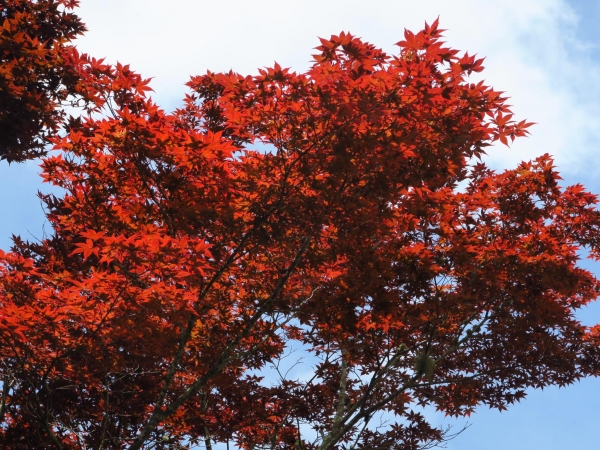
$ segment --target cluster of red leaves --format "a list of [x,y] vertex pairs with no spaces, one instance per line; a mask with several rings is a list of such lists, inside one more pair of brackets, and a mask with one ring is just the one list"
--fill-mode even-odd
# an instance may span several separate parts
[[[0,441],[3,448],[116,449],[183,448],[231,441],[240,448],[319,449],[366,448],[413,449],[445,438],[413,408],[430,403],[451,416],[469,414],[480,403],[502,409],[523,397],[525,388],[567,384],[599,371],[598,332],[579,324],[573,312],[597,297],[600,285],[591,273],[577,266],[577,251],[584,246],[594,258],[600,249],[600,219],[596,197],[579,186],[562,188],[549,156],[499,174],[473,162],[492,143],[526,135],[527,122],[513,122],[501,94],[480,83],[468,83],[468,74],[482,70],[481,61],[443,46],[436,22],[415,35],[407,30],[398,55],[391,56],[347,33],[322,40],[313,67],[301,75],[275,65],[252,77],[229,73],[193,77],[184,107],[168,115],[145,97],[147,82],[124,66],[111,67],[90,58],[76,56],[81,95],[106,115],[71,120],[64,136],[54,138],[56,153],[43,160],[43,178],[65,190],[63,197],[44,196],[54,235],[38,244],[16,241],[12,252],[1,255],[0,318],[2,395]],[[311,376],[266,380],[257,375],[295,345],[310,351],[315,362]],[[396,415],[396,423],[381,429],[368,424],[382,410]],[[269,151],[252,150],[256,143],[268,144]]]
[[83,25],[77,16],[70,12],[79,3],[75,0],[0,0],[0,160],[20,161],[44,154],[44,146],[48,144],[47,138],[58,130],[61,120],[61,111],[57,108],[75,91],[78,80],[72,66],[67,63],[71,49],[69,42],[84,31]]

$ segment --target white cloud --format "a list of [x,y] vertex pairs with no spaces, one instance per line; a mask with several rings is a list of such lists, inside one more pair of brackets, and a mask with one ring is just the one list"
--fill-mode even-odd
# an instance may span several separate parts
[[256,68],[271,65],[274,60],[299,71],[307,69],[318,36],[328,37],[345,29],[391,52],[396,51],[393,44],[401,39],[405,27],[416,30],[439,15],[449,44],[454,47],[487,57],[484,77],[494,88],[507,92],[518,118],[526,118],[537,122],[530,138],[517,141],[511,150],[500,146],[493,150],[488,160],[495,166],[512,167],[521,159],[529,159],[546,152],[555,155],[561,169],[569,173],[594,170],[595,147],[600,140],[597,101],[599,96],[598,65],[585,56],[585,43],[575,41],[574,34],[577,18],[563,0],[508,0],[500,2],[483,2],[479,0],[430,1],[422,2],[391,0],[330,0],[326,1],[236,0],[220,1],[172,0],[167,4],[154,0],[82,0],[80,14],[90,30],[78,44],[81,49],[97,56],[107,56],[108,61],[128,63],[145,76],[154,77],[155,100],[168,109],[177,106],[185,91],[183,85],[190,75],[231,69],[243,73],[256,73]]

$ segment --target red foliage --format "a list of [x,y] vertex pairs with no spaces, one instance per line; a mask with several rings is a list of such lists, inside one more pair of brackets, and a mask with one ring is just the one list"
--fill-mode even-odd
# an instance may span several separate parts
[[82,22],[70,11],[79,3],[75,0],[0,0],[0,160],[21,161],[45,154],[44,146],[48,144],[47,138],[57,131],[61,121],[62,114],[58,107],[75,91],[78,80],[75,72],[70,64],[72,49],[68,42],[84,31]]
[[[468,415],[481,404],[502,409],[523,397],[525,388],[567,384],[598,371],[598,331],[579,324],[573,312],[597,298],[600,285],[591,273],[577,266],[579,248],[597,258],[600,240],[600,219],[596,197],[579,186],[561,187],[549,155],[500,174],[475,161],[491,143],[525,135],[529,122],[514,122],[501,94],[482,84],[469,83],[467,75],[482,70],[481,61],[443,46],[436,22],[416,34],[407,31],[398,55],[389,55],[347,33],[322,40],[312,68],[302,75],[276,65],[252,77],[229,73],[193,77],[183,108],[168,115],[146,98],[147,82],[124,66],[110,67],[87,57],[79,59],[80,94],[107,114],[71,121],[64,137],[54,139],[56,153],[43,160],[44,179],[66,190],[63,197],[44,197],[54,235],[38,244],[16,241],[12,252],[2,254],[0,331],[3,385],[0,443],[6,449],[55,448],[186,448],[200,442],[231,442],[242,448],[314,449],[369,448],[411,449],[444,439],[444,432],[429,425],[414,407],[429,404],[450,415]],[[270,365],[278,365],[291,347],[301,347],[315,362],[308,377],[260,378]],[[395,414],[397,423],[377,430],[367,424],[380,410]],[[267,143],[271,151],[255,150],[257,143]]]

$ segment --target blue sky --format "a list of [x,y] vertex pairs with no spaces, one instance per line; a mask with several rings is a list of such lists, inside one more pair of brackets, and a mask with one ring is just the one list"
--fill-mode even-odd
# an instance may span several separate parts
[[[308,68],[312,50],[318,43],[317,37],[348,31],[392,52],[405,27],[418,31],[425,20],[432,21],[439,15],[449,44],[453,47],[486,56],[486,69],[482,75],[490,85],[507,92],[518,118],[537,122],[530,137],[516,142],[511,149],[497,147],[490,150],[487,161],[497,169],[512,167],[521,159],[530,159],[547,152],[554,156],[566,183],[582,182],[592,191],[600,193],[600,27],[600,0],[465,0],[416,2],[409,0],[305,0],[296,2],[277,0],[169,0],[167,10],[163,0],[81,0],[80,14],[90,31],[77,43],[80,49],[113,62],[129,63],[146,77],[153,77],[154,97],[158,104],[168,109],[176,108],[185,91],[183,85],[191,74],[232,69],[244,73],[255,73],[257,67],[269,65],[275,60],[296,70]],[[449,449],[527,449],[562,450],[576,446],[587,449],[599,448],[598,438],[600,379],[588,379],[567,388],[531,392],[523,402],[502,413],[481,409],[468,421],[473,425],[448,445]],[[0,165],[1,197],[0,248],[8,248],[10,233],[39,237],[43,234],[44,216],[35,192],[49,189],[39,183],[37,162],[9,166],[3,161]],[[590,324],[600,322],[600,303],[581,313],[581,319]],[[440,416],[431,416],[438,423],[464,423],[449,421]],[[588,265],[600,274],[600,266]]]

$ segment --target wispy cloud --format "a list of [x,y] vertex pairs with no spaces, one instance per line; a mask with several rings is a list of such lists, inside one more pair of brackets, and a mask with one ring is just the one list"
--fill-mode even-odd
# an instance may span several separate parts
[[241,0],[219,1],[171,0],[166,9],[164,2],[153,0],[82,0],[81,14],[90,31],[79,43],[80,48],[97,56],[106,56],[108,60],[129,63],[143,75],[154,77],[155,99],[168,110],[177,106],[185,91],[183,85],[191,75],[212,71],[232,70],[243,73],[256,73],[256,68],[269,65],[275,60],[296,70],[305,70],[309,65],[311,49],[317,45],[317,36],[327,36],[345,30],[395,53],[394,43],[401,39],[404,28],[419,29],[425,20],[432,21],[439,15],[450,46],[486,56],[486,71],[481,75],[493,86],[509,94],[517,116],[537,122],[530,138],[517,141],[511,149],[500,147],[490,151],[489,162],[497,167],[508,167],[547,152],[555,156],[560,169],[570,174],[590,175],[595,172],[596,149],[600,140],[600,126],[598,110],[600,91],[599,64],[590,57],[590,45],[576,38],[577,17],[567,3],[561,0],[510,0],[499,2],[468,0],[414,2],[408,1],[371,0],[368,4],[360,0],[305,0],[301,2],[266,0],[245,1]]

